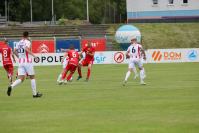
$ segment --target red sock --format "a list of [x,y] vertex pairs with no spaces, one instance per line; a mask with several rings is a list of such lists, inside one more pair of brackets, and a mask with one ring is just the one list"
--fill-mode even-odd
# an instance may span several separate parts
[[78,67],[78,73],[80,77],[82,77],[81,68],[82,67]]
[[92,70],[88,69],[87,74],[87,79],[91,78],[90,77],[90,71]]
[[67,71],[64,71],[62,74],[62,78],[61,78],[63,81],[66,77]]
[[74,73],[70,73],[68,77],[67,76],[67,80],[68,82],[71,78],[73,74]]

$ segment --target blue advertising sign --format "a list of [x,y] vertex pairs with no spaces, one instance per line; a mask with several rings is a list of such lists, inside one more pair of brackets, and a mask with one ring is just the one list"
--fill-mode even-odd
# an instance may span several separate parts
[[80,40],[76,39],[56,39],[56,52],[58,53],[62,52],[61,49],[69,49],[72,44],[78,52],[79,50],[80,52]]
[[10,47],[14,50],[14,49],[16,46],[16,44],[20,41],[18,40],[8,40],[8,43]]

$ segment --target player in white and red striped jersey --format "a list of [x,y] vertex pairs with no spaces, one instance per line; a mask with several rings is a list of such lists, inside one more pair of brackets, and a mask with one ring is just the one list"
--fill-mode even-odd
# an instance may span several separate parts
[[14,53],[18,58],[18,64],[19,62],[18,69],[18,79],[8,87],[7,94],[9,97],[11,94],[11,92],[14,88],[25,80],[26,74],[28,74],[30,78],[31,82],[31,86],[33,95],[33,98],[37,98],[42,96],[42,94],[38,93],[36,90],[35,71],[34,73],[33,61],[32,57],[35,57],[33,58],[37,59],[35,55],[32,53],[31,48],[31,43],[28,39],[28,36],[29,34],[26,30],[23,34],[23,39],[20,40],[17,44],[15,50],[14,48]]
[[136,66],[137,64],[140,71],[140,84],[145,85],[146,83],[144,81],[145,76],[146,78],[145,73],[145,71],[143,66],[142,57],[145,61],[146,59],[146,55],[144,49],[143,50],[142,45],[137,43],[137,41],[136,37],[133,37],[131,40],[131,44],[128,48],[126,53],[126,57],[129,58],[129,63],[128,72],[126,74],[125,79],[123,83],[123,85],[125,85],[131,73],[135,68],[136,70]]

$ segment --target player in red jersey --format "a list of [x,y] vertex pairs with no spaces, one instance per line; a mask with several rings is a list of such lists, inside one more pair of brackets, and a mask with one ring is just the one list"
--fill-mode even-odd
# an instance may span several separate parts
[[[68,55],[69,60],[67,65],[63,72],[62,73],[62,79],[59,83],[59,84],[66,83],[69,81],[70,81],[70,80],[72,76],[76,70],[76,69],[78,66],[79,59],[79,55],[77,51],[75,51],[74,46],[71,46],[69,51],[66,53],[64,57],[67,57]],[[66,76],[69,70],[70,72],[70,73],[67,77],[67,79]],[[64,81],[64,80],[66,77],[66,81]]]
[[[3,66],[7,73],[7,74],[10,84],[12,83],[13,72],[14,70],[12,59],[13,58],[13,61],[16,62],[15,59],[15,58],[12,51],[11,47],[9,47],[8,42],[9,41],[5,40],[5,44],[4,46],[0,48],[0,52],[2,55]],[[11,57],[12,55],[12,58]]]
[[86,80],[87,81],[89,80],[92,66],[94,61],[95,48],[91,45],[91,42],[88,42],[88,44],[80,53],[81,56],[83,52],[84,54],[85,52],[86,57],[85,55],[85,59],[79,62],[78,71],[79,76],[78,76],[77,80],[78,80],[82,78],[81,67],[82,66],[88,66],[88,68]]

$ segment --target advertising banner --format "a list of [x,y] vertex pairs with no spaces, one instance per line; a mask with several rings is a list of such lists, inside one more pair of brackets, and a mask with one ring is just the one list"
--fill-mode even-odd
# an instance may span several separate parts
[[54,40],[33,40],[32,43],[32,49],[33,53],[55,53],[55,45]]
[[105,51],[106,49],[106,39],[104,38],[91,38],[87,39],[82,39],[81,43],[81,47],[83,48],[86,47],[88,42],[91,42],[92,46],[95,47],[96,52],[97,51]]
[[[147,61],[144,61],[143,59],[143,63],[169,63],[188,62],[199,62],[199,48],[192,48],[190,49],[150,49],[147,51],[146,52],[147,57]],[[128,63],[128,59],[126,59],[125,55],[126,51],[104,51],[106,52],[101,51],[95,53],[95,59],[94,64],[126,64]],[[39,61],[38,62],[34,62],[34,65],[38,66],[55,65],[61,65],[61,60],[63,59],[64,53],[39,53],[35,55],[39,58]],[[0,53],[0,63],[1,62],[1,55]],[[2,65],[2,63],[1,63],[0,64],[1,67]]]
[[76,39],[57,39],[56,42],[56,51],[57,53],[61,52],[61,49],[69,49],[71,44],[72,45],[73,45],[77,51],[80,51],[80,40]]
[[199,62],[198,53],[199,55],[199,48],[191,48],[189,49],[149,49],[147,52],[147,61],[150,63],[164,63],[181,62]]

